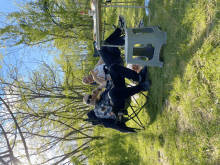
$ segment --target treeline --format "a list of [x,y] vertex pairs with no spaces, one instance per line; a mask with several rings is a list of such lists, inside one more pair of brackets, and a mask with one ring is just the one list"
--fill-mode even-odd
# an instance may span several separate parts
[[48,64],[43,61],[38,62],[38,68],[21,70],[20,63],[15,66],[7,65],[7,72],[6,76],[0,78],[0,98],[1,102],[0,117],[0,164],[64,164],[68,164],[85,162],[91,154],[83,154],[83,152],[94,150],[88,145],[91,141],[104,138],[101,136],[95,136],[91,134],[93,128],[90,124],[83,121],[85,115],[91,108],[82,103],[82,99],[85,94],[91,90],[90,87],[82,85],[81,80],[83,73],[91,67],[95,62],[88,54],[92,55],[92,45],[93,39],[92,35],[93,23],[92,17],[80,14],[81,11],[88,10],[90,2],[81,0],[79,3],[74,0],[38,0],[20,5],[20,11],[8,14],[5,26],[0,29],[1,41],[6,48],[20,46],[38,46],[44,48],[51,47],[55,47],[60,53],[54,64]]
[[[36,0],[38,1],[33,1],[20,5],[20,10],[17,12],[10,13],[6,16],[7,20],[4,24],[4,27],[0,28],[1,40],[5,47],[10,47],[21,46],[25,47],[30,46],[35,46],[42,47],[45,49],[50,48],[59,50],[60,55],[58,59],[66,61],[66,55],[76,56],[73,59],[78,62],[78,66],[81,59],[85,58],[88,54],[92,55],[93,29],[93,19],[87,15],[82,15],[80,11],[87,11],[90,7],[90,2],[87,0],[82,0],[79,2],[75,0]],[[82,55],[83,57],[79,56]]]
[[[77,1],[71,0],[64,0],[60,1],[52,0],[38,0],[33,2],[32,1],[27,3],[23,6],[20,6],[20,11],[11,13],[7,15],[7,21],[4,28],[0,28],[1,39],[5,41],[7,46],[13,46],[22,44],[27,45],[51,44],[52,40],[54,45],[52,46],[63,46],[59,41],[62,40],[62,43],[65,39],[67,43],[75,43],[71,45],[81,42],[92,40],[92,36],[93,22],[92,18],[85,15],[80,14],[80,11],[88,10],[88,1],[82,0],[79,5]],[[11,40],[13,37],[13,43]]]
[[[40,62],[38,70],[27,70],[26,74],[20,74],[20,71],[16,68],[8,68],[8,78],[1,78],[0,83],[2,84],[0,90],[1,91],[0,98],[1,102],[0,119],[0,142],[1,146],[0,151],[0,162],[3,164],[17,164],[25,162],[29,164],[56,164],[71,163],[73,160],[70,160],[74,157],[74,162],[80,163],[81,161],[86,160],[87,156],[83,155],[82,151],[90,149],[89,142],[94,140],[104,138],[101,136],[93,136],[91,133],[93,129],[91,125],[83,121],[85,115],[91,108],[82,103],[83,94],[88,92],[88,88],[82,88],[82,86],[68,83],[63,78],[60,68],[48,65],[43,62]],[[48,153],[54,153],[51,155]]]

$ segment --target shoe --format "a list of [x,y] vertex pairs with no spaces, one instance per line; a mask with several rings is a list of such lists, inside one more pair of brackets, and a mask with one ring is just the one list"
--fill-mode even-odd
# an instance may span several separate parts
[[139,24],[138,27],[144,27],[144,24],[143,19],[141,19]]
[[150,89],[151,84],[149,80],[147,81],[146,81],[142,83],[141,82],[141,86],[142,90],[147,91]]
[[146,81],[147,75],[147,66],[145,66],[139,73],[140,78],[139,83],[142,83]]
[[123,35],[125,33],[126,27],[126,22],[124,17],[120,14],[119,17],[118,26],[117,27],[121,29]]

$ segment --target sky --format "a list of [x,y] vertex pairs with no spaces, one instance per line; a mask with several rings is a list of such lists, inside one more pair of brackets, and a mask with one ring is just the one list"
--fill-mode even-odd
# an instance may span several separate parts
[[[0,53],[4,54],[3,55],[4,60],[6,64],[3,64],[1,61],[0,66],[1,64],[3,68],[0,74],[0,78],[1,76],[5,77],[7,72],[6,65],[12,64],[13,65],[17,64],[18,67],[19,65],[20,58],[24,63],[22,66],[24,67],[22,68],[18,68],[21,70],[25,70],[25,67],[32,69],[36,69],[38,66],[36,62],[33,61],[37,61],[35,60],[41,61],[44,56],[44,60],[48,61],[48,63],[52,63],[53,61],[53,56],[51,55],[49,56],[46,50],[43,49],[39,47],[28,48],[17,50],[20,48],[8,48],[10,49],[2,48],[0,46]],[[32,0],[0,0],[0,13],[9,13],[13,12],[18,11],[18,9],[14,2],[14,1],[20,4],[20,2],[30,1]],[[2,26],[5,18],[1,15],[0,16],[0,29]],[[48,155],[46,156],[51,157],[52,157],[52,153],[55,151],[51,150],[53,151],[47,153]],[[31,161],[34,162],[36,161],[34,157],[33,156]],[[25,154],[24,153],[24,151],[19,150],[19,153]],[[31,141],[27,140],[26,141],[27,143],[31,143]],[[25,159],[21,159],[22,162],[25,162]],[[24,148],[22,144],[20,148]],[[15,149],[15,154],[18,154],[17,152]],[[1,110],[2,106],[1,108],[0,106],[0,112]],[[1,45],[1,41],[0,43]]]
[[[150,1],[151,0],[145,0],[145,6],[149,6],[148,5]],[[145,9],[146,15],[149,16],[149,10],[147,9]]]
[[[4,48],[0,48],[0,53],[2,53],[4,58],[4,61],[8,66],[9,64],[16,65],[14,64],[19,65],[19,62],[22,60],[24,62],[23,66],[24,66],[31,69],[36,69],[37,67],[37,65],[36,60],[40,61],[42,61],[43,56],[50,64],[53,60],[53,56],[49,55],[51,56],[48,55],[47,51],[39,47],[36,46],[31,48],[19,49],[22,47],[10,48],[11,49]],[[21,2],[27,2],[32,0],[1,0],[0,7],[0,13],[9,13],[14,12],[19,10],[15,4],[15,2],[19,4],[23,3]],[[1,63],[0,65],[3,65],[2,73],[0,73],[0,76],[4,76],[6,73],[6,68],[7,68],[5,64]],[[0,27],[5,24],[4,23],[5,17],[1,15],[0,16]]]
[[11,0],[1,0],[0,11],[3,12],[9,12],[17,10],[15,9],[17,8],[13,5],[13,1]]

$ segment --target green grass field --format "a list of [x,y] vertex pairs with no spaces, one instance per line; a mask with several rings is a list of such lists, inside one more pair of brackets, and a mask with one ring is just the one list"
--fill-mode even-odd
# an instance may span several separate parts
[[[96,156],[90,159],[90,164],[132,164],[150,165],[155,164],[197,164],[201,165],[211,164],[215,165],[220,164],[220,70],[220,1],[216,0],[151,0],[149,5],[151,13],[149,25],[151,26],[160,25],[160,29],[167,32],[167,44],[163,46],[161,57],[165,64],[163,68],[149,67],[149,75],[152,83],[152,87],[148,93],[149,99],[146,107],[139,115],[147,130],[140,131],[136,134],[123,134],[113,130],[96,127],[95,134],[104,134],[106,137],[101,144],[97,142],[91,145],[98,146]],[[114,9],[108,8],[104,15],[106,22],[112,23],[116,24],[118,14],[124,15],[127,21],[128,27],[135,27],[139,19],[143,17],[145,25],[149,24],[146,16],[144,10],[128,9]],[[127,126],[136,126],[134,122],[129,122]],[[139,4],[143,6],[144,2],[138,0]],[[141,97],[140,102],[144,102],[145,98]],[[107,31],[106,36],[109,35]]]

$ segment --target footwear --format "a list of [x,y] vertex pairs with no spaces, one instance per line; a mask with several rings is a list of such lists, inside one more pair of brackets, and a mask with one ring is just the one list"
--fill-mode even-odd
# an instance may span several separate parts
[[144,27],[144,24],[143,19],[141,19],[139,24],[138,27]]
[[146,81],[142,83],[141,82],[141,86],[142,90],[147,91],[150,89],[151,84],[149,80],[147,81]]
[[146,81],[147,75],[146,77],[147,73],[147,66],[146,66],[139,72],[139,76],[140,78],[139,83],[142,83]]
[[124,17],[120,14],[119,17],[118,26],[117,27],[121,29],[123,35],[124,32],[125,34],[126,26],[126,22]]

